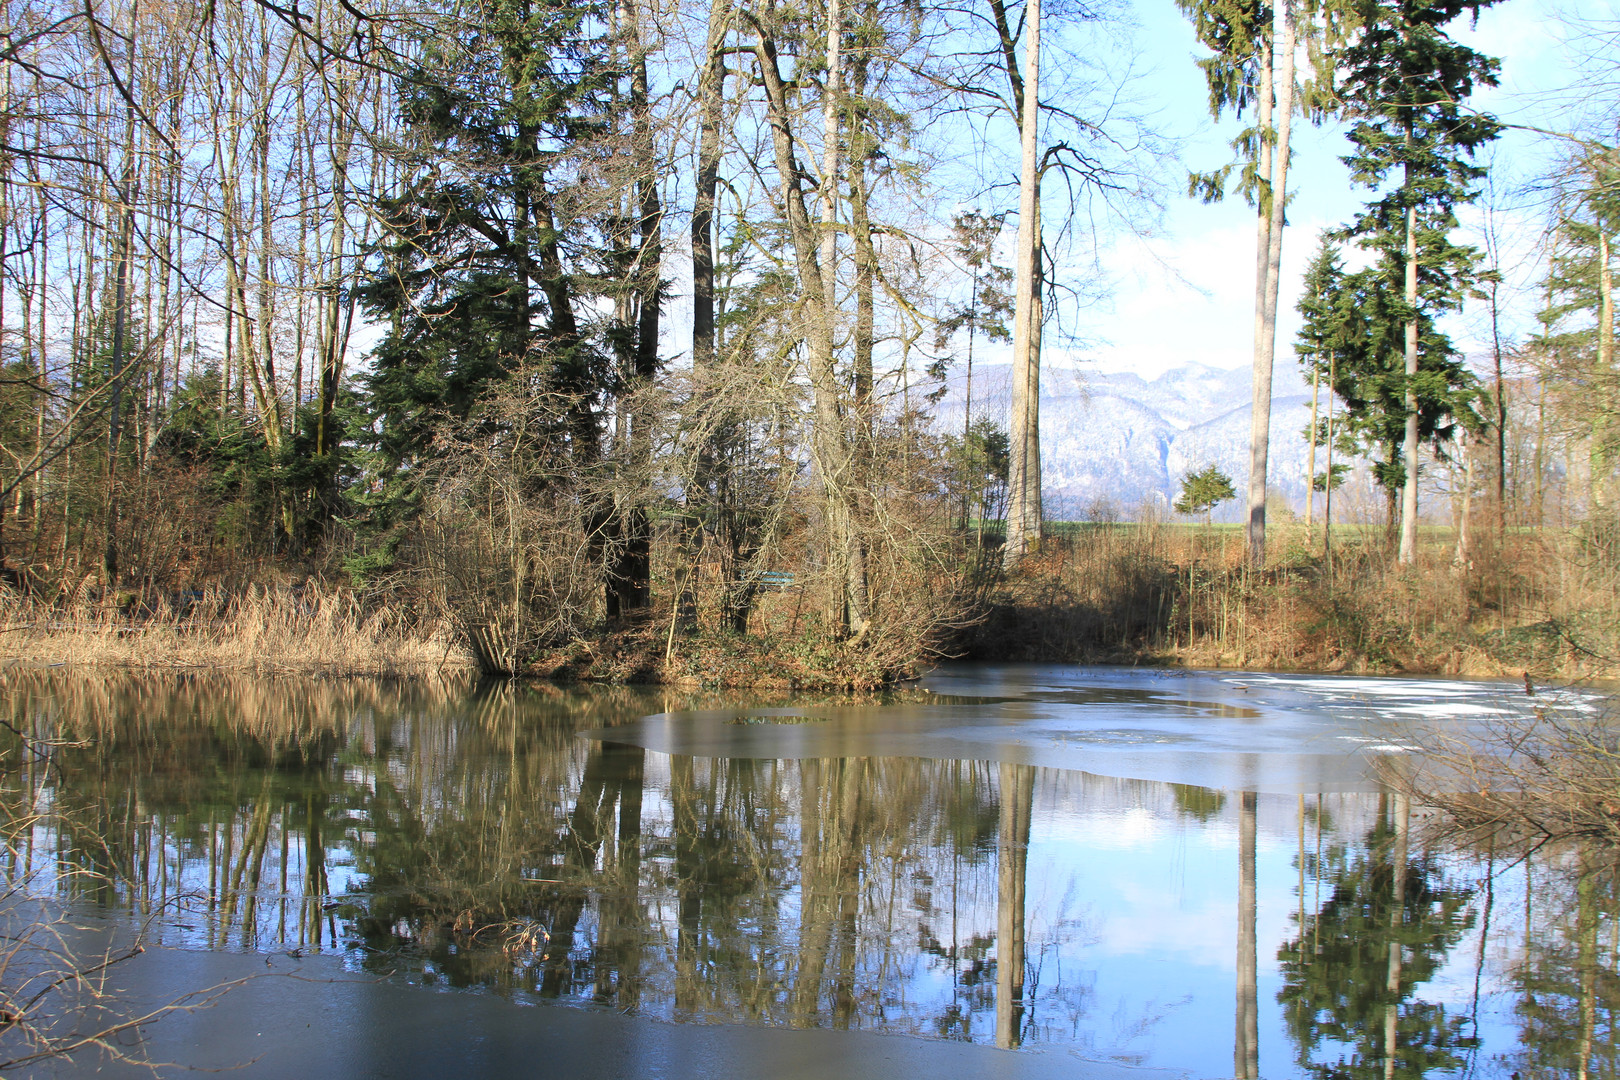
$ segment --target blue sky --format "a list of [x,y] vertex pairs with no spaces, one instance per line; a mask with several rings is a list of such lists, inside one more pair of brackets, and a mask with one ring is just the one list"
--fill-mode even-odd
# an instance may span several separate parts
[[[1088,311],[1082,331],[1093,341],[1081,350],[1048,347],[1043,358],[1051,369],[1085,365],[1104,371],[1133,370],[1148,376],[1194,361],[1224,368],[1248,364],[1252,350],[1254,213],[1239,197],[1208,207],[1177,192],[1173,196],[1157,237],[1121,240],[1105,258],[1116,274],[1111,301]],[[1561,93],[1574,84],[1581,45],[1559,14],[1570,6],[1560,0],[1508,0],[1483,13],[1476,28],[1462,20],[1454,26],[1455,36],[1502,61],[1501,87],[1476,94],[1475,104],[1512,124],[1558,127],[1569,118],[1569,101]],[[1185,165],[1206,170],[1230,159],[1227,143],[1240,125],[1230,119],[1217,125],[1208,118],[1202,74],[1193,63],[1201,48],[1172,0],[1137,0],[1146,100],[1158,105],[1164,126],[1182,137]],[[1339,156],[1347,151],[1341,124],[1315,128],[1296,122],[1289,228],[1285,238],[1278,363],[1291,364],[1298,282],[1321,229],[1347,222],[1371,195],[1351,186]],[[1516,242],[1507,253],[1509,334],[1527,331],[1535,290],[1522,288],[1532,279],[1541,214],[1533,198],[1517,189],[1549,165],[1554,151],[1548,139],[1510,130],[1494,150],[1505,207],[1500,218]],[[1490,338],[1479,305],[1450,320],[1453,338],[1470,356],[1485,349]],[[1586,19],[1620,19],[1620,0],[1589,0],[1579,6]],[[1480,214],[1467,213],[1463,231],[1471,243]]]

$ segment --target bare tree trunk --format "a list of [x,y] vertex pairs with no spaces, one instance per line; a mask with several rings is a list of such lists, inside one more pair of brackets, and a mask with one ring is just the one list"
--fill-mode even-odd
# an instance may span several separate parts
[[833,344],[836,307],[831,259],[836,255],[834,221],[836,191],[839,78],[841,43],[839,1],[830,0],[827,45],[829,65],[823,122],[829,135],[823,166],[821,229],[811,222],[806,204],[802,172],[795,155],[787,85],[781,74],[774,37],[750,14],[759,35],[755,48],[762,79],[782,200],[804,300],[805,335],[814,408],[813,458],[824,496],[822,501],[829,580],[837,594],[828,613],[833,624],[861,633],[867,626],[866,596],[851,589],[852,582],[864,581],[864,567],[852,566],[852,527],[848,489],[851,479],[851,457],[841,411]]
[[1039,148],[1038,137],[1041,0],[1028,0],[1024,71],[1022,79],[1019,126],[1021,139],[1020,203],[1015,276],[1015,301],[1007,527],[1002,563],[1010,569],[1040,544],[1040,510],[1041,485],[1038,423],[1040,304],[1039,245]]
[[1314,541],[1314,506],[1316,449],[1318,441],[1318,408],[1320,377],[1320,369],[1315,366],[1313,357],[1312,388],[1310,430],[1308,448],[1307,471],[1307,519],[1308,541]]
[[[1417,531],[1419,460],[1419,425],[1418,404],[1414,382],[1418,369],[1418,324],[1414,315],[1405,325],[1405,371],[1408,382],[1405,392],[1404,406],[1407,413],[1402,447],[1405,469],[1405,483],[1401,491],[1399,563],[1410,564],[1415,560]],[[1405,301],[1415,310],[1418,288],[1418,257],[1416,237],[1416,207],[1408,207],[1406,215]],[[1411,186],[1414,181],[1412,166],[1408,166],[1407,186]]]
[[1332,507],[1334,484],[1334,395],[1333,388],[1336,377],[1336,354],[1330,352],[1328,413],[1326,436],[1326,476],[1324,502],[1324,553],[1330,572],[1332,565]]
[[[878,262],[869,210],[870,195],[867,166],[876,149],[865,106],[872,49],[866,46],[854,53],[853,105],[851,113],[849,184],[854,261],[856,311],[853,347],[853,439],[854,519],[851,540],[852,554],[849,587],[851,594],[862,597],[860,607],[870,610],[870,600],[866,571],[867,552],[863,531],[871,519],[874,417],[875,288],[878,274]],[[869,24],[876,24],[876,0],[868,0],[865,17]]]
[[1470,535],[1472,500],[1474,481],[1474,440],[1465,428],[1459,438],[1464,460],[1464,481],[1459,518],[1454,564],[1458,570],[1467,570],[1471,561]]
[[[625,7],[631,56],[630,116],[635,176],[634,189],[627,194],[636,202],[637,246],[626,297],[636,316],[630,384],[645,388],[656,374],[661,306],[659,291],[662,252],[661,241],[662,208],[657,186],[657,153],[652,128],[646,52],[639,9],[632,0]],[[651,605],[651,523],[639,491],[621,497],[629,500],[622,510],[623,547],[611,579],[616,584],[619,611],[642,610]],[[631,473],[637,486],[648,480],[652,462],[652,445],[648,419],[632,408],[628,416]]]
[[[1506,467],[1507,463],[1506,440],[1507,417],[1503,371],[1503,352],[1500,326],[1499,281],[1492,280],[1488,285],[1488,297],[1491,322],[1494,375],[1495,446],[1496,470],[1495,499],[1496,530],[1499,544],[1504,540],[1507,515],[1506,488]],[[1487,226],[1486,235],[1491,267],[1496,270],[1500,264],[1495,218],[1489,207],[1486,219]]]
[[715,258],[714,220],[722,152],[721,140],[722,100],[725,69],[723,47],[735,9],[731,0],[711,0],[708,20],[705,61],[698,83],[699,133],[696,185],[691,223],[692,266],[694,287],[693,306],[692,354],[694,365],[701,368],[716,361],[714,264]]
[[1294,20],[1291,0],[1282,0],[1275,6],[1271,53],[1262,48],[1261,126],[1264,133],[1271,135],[1270,94],[1275,90],[1276,118],[1275,147],[1263,142],[1262,160],[1269,156],[1269,170],[1261,168],[1270,185],[1268,197],[1260,200],[1263,219],[1258,247],[1263,261],[1257,298],[1257,321],[1253,367],[1247,545],[1248,565],[1260,569],[1265,563],[1265,521],[1269,435],[1281,254],[1285,215],[1293,91]]
[[1547,429],[1546,418],[1546,388],[1544,379],[1538,381],[1537,420],[1537,436],[1533,454],[1534,485],[1533,490],[1533,519],[1538,530],[1545,526],[1545,449]]
[[[1597,345],[1597,368],[1600,385],[1612,388],[1615,377],[1614,364],[1614,342],[1615,318],[1610,245],[1603,217],[1598,215],[1598,273],[1599,301]],[[1602,511],[1608,503],[1608,493],[1604,484],[1611,463],[1609,458],[1613,436],[1613,417],[1605,416],[1601,423],[1604,436],[1600,457],[1601,468],[1595,468],[1592,485],[1593,499],[1593,510]]]
[[135,176],[134,161],[134,117],[131,109],[127,114],[127,132],[123,180],[119,188],[120,222],[114,304],[111,361],[111,393],[108,420],[108,450],[103,571],[107,587],[112,588],[118,584],[120,570],[119,551],[119,496],[118,479],[121,442],[121,414],[129,297],[129,275],[131,254]]

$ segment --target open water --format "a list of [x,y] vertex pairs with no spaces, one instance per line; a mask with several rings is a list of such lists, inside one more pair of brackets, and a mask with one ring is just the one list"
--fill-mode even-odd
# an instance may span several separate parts
[[[143,1075],[147,1063],[233,1069],[227,1076],[736,1077],[1614,1077],[1620,890],[1595,854],[1565,849],[1513,855],[1432,840],[1433,818],[1381,785],[1432,731],[1465,735],[1524,705],[1516,684],[1037,666],[955,666],[898,695],[861,702],[606,688],[183,677],[90,679],[61,672],[11,672],[2,687],[7,722],[53,745],[47,759],[9,751],[0,780],[9,902],[0,930],[25,941],[0,968],[0,989],[33,992],[66,949],[82,964],[139,940],[145,951],[40,999],[35,1038],[84,1036],[153,1013],[61,1062],[7,1075]],[[29,1052],[28,1025],[0,1026],[0,1061]],[[1594,701],[1565,692],[1557,707],[1591,709]]]

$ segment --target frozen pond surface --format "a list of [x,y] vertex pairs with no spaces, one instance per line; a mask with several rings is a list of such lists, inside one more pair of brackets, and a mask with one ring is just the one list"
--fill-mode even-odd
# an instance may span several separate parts
[[1519,707],[1523,686],[1505,683],[1035,665],[952,665],[927,676],[919,688],[933,700],[871,706],[691,711],[652,716],[592,735],[627,742],[661,753],[754,758],[879,757],[917,756],[939,760],[978,759],[1226,789],[1278,793],[1378,791],[1371,766],[1379,754],[1408,752],[1415,732],[1432,723],[1467,726]]
[[[207,1009],[169,1015],[119,1037],[130,1055],[249,1076],[892,1077],[1450,1077],[1615,1075],[1616,886],[1584,853],[1543,851],[1527,862],[1424,843],[1424,815],[1379,789],[1373,765],[1435,727],[1457,732],[1523,706],[1520,684],[1031,666],[948,666],[896,699],[869,704],[643,691],[203,679],[93,681],[41,674],[6,685],[8,721],[87,742],[5,778],[10,821],[43,810],[29,828],[8,834],[9,872],[64,899],[81,949],[148,927],[149,951],[113,969],[113,996],[59,1022],[80,1029],[226,980],[248,979]],[[149,1075],[90,1053],[50,1074]],[[1580,710],[1595,699],[1540,691],[1537,701]]]

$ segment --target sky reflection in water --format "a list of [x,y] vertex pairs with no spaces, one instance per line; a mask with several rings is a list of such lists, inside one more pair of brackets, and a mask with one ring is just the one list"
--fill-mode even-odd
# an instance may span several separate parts
[[[1526,868],[1480,853],[1429,853],[1403,802],[1378,793],[1368,760],[1407,745],[1422,723],[1469,724],[1514,706],[1512,685],[1036,667],[953,667],[931,676],[921,692],[880,704],[697,699],[657,691],[423,688],[195,680],[85,685],[55,676],[9,687],[12,720],[97,735],[93,747],[66,753],[61,774],[11,778],[7,799],[43,789],[64,819],[12,841],[13,873],[48,872],[55,855],[119,874],[117,885],[91,890],[63,877],[80,904],[133,915],[172,904],[153,932],[160,945],[336,958],[348,969],[433,987],[482,987],[518,1001],[572,1004],[668,1021],[865,1030],[1029,1049],[1192,1076],[1330,1076],[1504,1075],[1532,1060],[1548,1075],[1572,1075],[1582,1055],[1614,1075],[1615,889],[1612,874],[1575,884],[1590,857],[1545,851]],[[1244,987],[1245,941],[1252,941],[1255,987]]]

